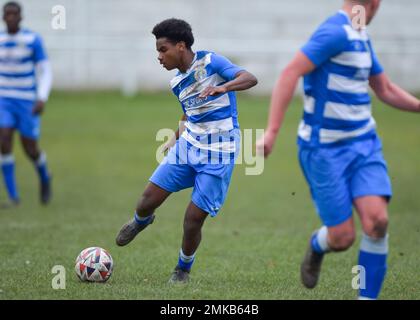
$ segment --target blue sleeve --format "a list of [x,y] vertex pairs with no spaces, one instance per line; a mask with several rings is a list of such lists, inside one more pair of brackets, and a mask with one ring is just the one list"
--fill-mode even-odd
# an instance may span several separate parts
[[374,50],[370,40],[368,42],[372,59],[372,65],[370,73],[370,76],[374,76],[379,74],[383,72],[384,70],[378,59],[376,54]]
[[212,66],[217,73],[223,78],[228,81],[230,81],[234,79],[237,74],[241,71],[244,71],[244,69],[232,63],[231,61],[224,57],[220,55],[214,54],[212,54],[211,58],[211,62]]
[[43,60],[49,59],[48,58],[46,52],[44,48],[43,42],[40,36],[36,35],[33,45],[34,53],[34,62],[37,63]]
[[341,26],[334,24],[324,24],[319,27],[311,37],[309,41],[300,49],[316,66],[319,66],[325,62],[329,59],[344,51],[347,45],[347,35],[345,31]]

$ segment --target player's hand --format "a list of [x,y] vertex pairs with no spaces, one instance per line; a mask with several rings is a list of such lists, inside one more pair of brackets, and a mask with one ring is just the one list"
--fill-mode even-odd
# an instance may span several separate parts
[[176,138],[174,135],[164,146],[162,150],[162,154],[163,152],[164,154],[169,151],[169,149],[173,147],[176,143]]
[[35,104],[34,109],[33,107],[32,113],[35,115],[39,115],[43,113],[45,106],[45,102],[44,102],[40,100],[38,100]]
[[256,144],[256,148],[257,154],[265,157],[266,158],[270,155],[273,149],[276,137],[276,134],[273,133],[269,131],[266,131],[263,137],[258,140]]
[[203,90],[199,96],[199,98],[205,98],[209,96],[214,96],[214,95],[226,93],[227,91],[226,87],[222,86],[215,86],[217,87],[210,86]]
[[162,151],[163,154],[166,154],[172,146],[173,145],[171,145],[168,143],[166,143],[163,148]]

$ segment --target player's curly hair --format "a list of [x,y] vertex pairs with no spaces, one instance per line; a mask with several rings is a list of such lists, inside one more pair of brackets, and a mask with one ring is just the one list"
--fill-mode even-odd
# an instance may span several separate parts
[[3,13],[7,7],[12,6],[18,9],[19,12],[21,12],[22,8],[21,10],[21,6],[18,2],[12,1],[10,1],[6,3],[3,6]]
[[153,28],[152,33],[157,39],[164,37],[171,41],[175,43],[183,41],[188,49],[190,49],[194,42],[194,38],[190,24],[183,20],[174,18],[170,18],[172,19],[167,19],[159,23]]

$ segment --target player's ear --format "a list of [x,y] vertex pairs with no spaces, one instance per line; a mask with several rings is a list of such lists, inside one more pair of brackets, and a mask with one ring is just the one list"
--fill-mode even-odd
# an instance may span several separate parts
[[372,12],[376,12],[379,7],[380,3],[380,0],[373,0],[369,2],[370,10],[371,8]]
[[177,43],[178,50],[181,52],[184,52],[186,49],[186,45],[184,41],[181,41]]

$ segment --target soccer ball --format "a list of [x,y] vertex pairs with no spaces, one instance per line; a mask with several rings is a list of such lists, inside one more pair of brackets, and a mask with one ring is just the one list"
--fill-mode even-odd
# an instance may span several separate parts
[[108,280],[112,273],[113,269],[113,260],[110,254],[106,250],[99,247],[90,247],[85,249],[80,253],[76,259],[75,271],[77,275],[81,281],[94,282],[104,282]]

